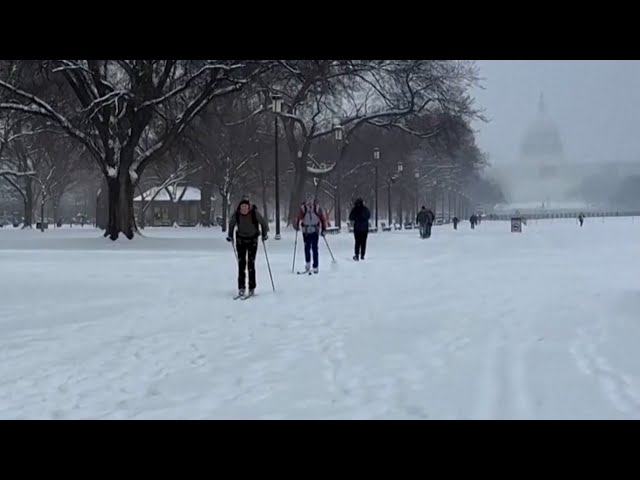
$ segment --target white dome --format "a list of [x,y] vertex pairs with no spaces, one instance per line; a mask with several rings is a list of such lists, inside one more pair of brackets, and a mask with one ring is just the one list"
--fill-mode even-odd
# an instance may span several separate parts
[[563,152],[563,147],[559,131],[556,125],[545,112],[543,97],[541,95],[537,117],[525,132],[520,148],[520,152],[524,158],[541,159],[550,157],[559,160]]

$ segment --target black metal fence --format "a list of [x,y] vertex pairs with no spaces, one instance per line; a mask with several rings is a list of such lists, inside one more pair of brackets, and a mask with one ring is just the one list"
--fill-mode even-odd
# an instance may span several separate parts
[[582,213],[585,218],[618,217],[631,217],[640,216],[640,210],[636,211],[611,211],[589,212],[573,212],[551,213],[530,213],[508,214],[489,214],[483,217],[484,220],[505,221],[510,221],[511,218],[516,217],[526,218],[528,220],[553,219],[558,219],[577,218]]

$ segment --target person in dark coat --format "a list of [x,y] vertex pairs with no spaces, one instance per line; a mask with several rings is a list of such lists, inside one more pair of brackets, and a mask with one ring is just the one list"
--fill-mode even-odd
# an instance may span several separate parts
[[359,197],[355,202],[349,216],[349,221],[352,222],[355,242],[355,254],[353,257],[354,261],[365,260],[367,241],[369,230],[370,210],[364,205],[364,201]]
[[459,220],[458,218],[454,216],[452,220],[454,228],[454,230],[457,230],[457,225],[458,227]]
[[258,240],[261,235],[264,242],[268,239],[269,226],[267,222],[254,205],[253,207],[248,199],[243,198],[239,204],[234,215],[230,217],[227,241],[233,243],[234,231],[237,229],[235,240],[238,259],[238,296],[244,297],[246,288],[246,271],[248,271],[249,281],[249,296],[253,295],[257,285],[256,280],[255,260],[258,248]]
[[471,229],[475,229],[475,227],[477,223],[477,217],[474,213],[470,218]]
[[429,209],[426,208],[426,206],[422,206],[422,207],[416,218],[416,222],[420,228],[420,237],[424,239],[431,237],[431,230],[435,217],[434,213]]
[[578,218],[580,225],[580,227],[582,227],[584,223],[584,216],[581,212]]

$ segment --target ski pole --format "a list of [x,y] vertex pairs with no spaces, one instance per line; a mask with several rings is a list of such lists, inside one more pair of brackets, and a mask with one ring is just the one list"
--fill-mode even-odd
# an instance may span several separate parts
[[336,263],[336,261],[331,250],[327,238],[326,240],[326,236],[323,236],[324,239],[327,247],[332,258],[332,263]]
[[296,230],[295,240],[294,247],[293,262],[292,269],[292,273],[295,273],[295,263],[297,250],[297,246],[298,236],[299,230]]
[[267,264],[270,277],[272,286],[274,292],[276,291],[273,278],[267,251],[266,246],[264,239],[262,239],[262,242],[265,254],[265,257]]
[[237,262],[239,262],[239,259],[235,244],[233,240],[229,243],[231,243]]

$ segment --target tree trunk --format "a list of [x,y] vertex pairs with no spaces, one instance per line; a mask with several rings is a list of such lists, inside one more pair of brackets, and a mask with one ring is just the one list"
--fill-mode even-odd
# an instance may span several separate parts
[[[107,230],[109,221],[109,188],[107,178],[103,176],[98,192],[96,195],[96,225],[99,229]],[[74,212],[74,214],[78,212]]]
[[148,208],[146,200],[144,197],[144,193],[138,184],[138,190],[140,199],[138,213],[139,211],[138,220],[138,228],[144,229],[146,225],[146,212]]
[[294,188],[291,189],[288,219],[288,225],[292,223],[298,213],[298,210],[303,201],[307,177],[306,173],[306,165],[301,168],[296,168],[294,184]]
[[34,202],[34,198],[32,184],[31,180],[27,178],[25,190],[24,205],[24,223],[23,228],[32,228],[33,220]]
[[222,197],[222,232],[226,232],[227,231],[227,227],[228,221],[227,222],[228,206],[228,193],[224,193]]
[[267,192],[266,183],[263,179],[262,186],[262,203],[263,215],[267,222],[269,221],[268,209],[267,200]]
[[169,212],[170,220],[172,228],[173,227],[177,227],[178,225],[178,207],[179,203],[177,198],[173,198],[170,205]]
[[43,197],[41,201],[40,210],[40,216],[41,232],[44,233],[45,229],[44,225],[45,221],[45,213],[46,195],[45,197],[43,193]]
[[53,219],[55,228],[57,228],[58,222],[58,211],[60,200],[59,196],[57,199],[53,197],[52,203],[52,207]]
[[211,199],[213,192],[213,187],[210,179],[205,176],[205,178],[201,185],[200,215],[199,223],[203,227],[211,227],[212,222],[211,215]]
[[134,197],[134,186],[130,177],[128,168],[121,168],[118,178],[107,177],[108,203],[108,214],[107,227],[104,236],[109,238],[114,241],[118,239],[120,233],[123,233],[128,239],[133,240],[135,229],[133,199]]

